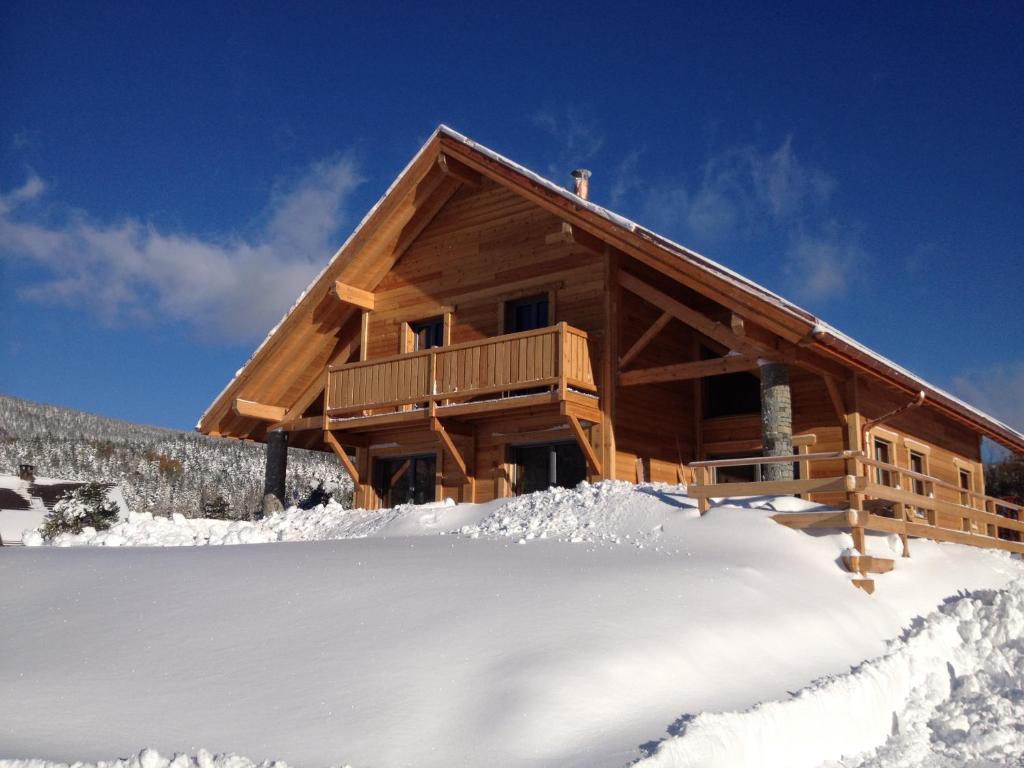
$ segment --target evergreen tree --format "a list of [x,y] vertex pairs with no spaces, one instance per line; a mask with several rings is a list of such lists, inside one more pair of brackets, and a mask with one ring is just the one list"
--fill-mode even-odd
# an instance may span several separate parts
[[220,493],[204,501],[201,511],[202,518],[223,520],[232,519],[230,505]]
[[41,532],[44,538],[51,539],[59,533],[81,533],[84,528],[91,527],[98,531],[109,529],[112,523],[117,520],[119,512],[117,505],[107,498],[107,489],[99,483],[92,482],[65,493],[46,516]]

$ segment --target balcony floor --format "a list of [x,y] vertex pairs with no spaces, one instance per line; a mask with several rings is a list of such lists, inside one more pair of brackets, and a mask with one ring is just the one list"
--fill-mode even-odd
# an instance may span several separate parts
[[521,412],[525,409],[549,410],[558,411],[564,402],[566,408],[582,419],[594,422],[601,420],[597,396],[569,389],[564,394],[557,391],[508,396],[435,406],[434,408],[416,407],[409,410],[347,417],[332,417],[328,419],[327,430],[364,432],[415,426],[426,423],[433,417],[469,419],[480,418],[511,411]]

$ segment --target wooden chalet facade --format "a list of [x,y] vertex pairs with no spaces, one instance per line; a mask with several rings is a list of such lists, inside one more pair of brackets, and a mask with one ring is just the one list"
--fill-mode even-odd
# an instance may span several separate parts
[[[197,428],[207,434],[270,442],[268,453],[283,458],[285,445],[335,451],[356,481],[356,505],[366,507],[445,498],[477,502],[586,478],[683,482],[719,492],[727,480],[747,494],[758,490],[745,484],[772,478],[815,500],[872,514],[872,491],[881,485],[903,493],[883,513],[896,504],[908,525],[916,513],[929,525],[964,532],[961,505],[1002,518],[1009,510],[986,508],[980,442],[985,436],[1017,452],[1024,451],[1024,436],[876,355],[798,307],[717,264],[586,200],[586,177],[575,192],[563,189],[443,126],[436,131],[305,294],[203,416]],[[754,464],[763,453],[797,459]],[[983,522],[995,538],[1020,538]]]

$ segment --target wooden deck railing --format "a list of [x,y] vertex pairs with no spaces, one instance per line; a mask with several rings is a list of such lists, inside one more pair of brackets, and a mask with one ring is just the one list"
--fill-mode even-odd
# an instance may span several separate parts
[[[696,479],[687,492],[695,497],[702,512],[706,511],[711,499],[763,495],[801,495],[821,493],[844,493],[850,497],[852,510],[849,526],[1008,550],[1024,554],[1024,507],[957,486],[937,478],[870,458],[857,450],[805,454],[795,457],[754,457],[690,463]],[[824,478],[804,478],[787,481],[718,482],[717,473],[720,468],[753,467],[757,478],[761,475],[761,465],[796,462],[798,458],[808,468],[816,463],[843,461],[856,473]],[[969,502],[964,504],[937,497],[936,488]],[[915,481],[921,484],[924,494],[915,492]]]
[[541,388],[564,391],[569,387],[588,392],[596,392],[586,332],[561,323],[555,326],[372,360],[331,367],[328,372],[326,410],[332,416],[371,410],[375,411],[467,399],[490,395],[497,396]]

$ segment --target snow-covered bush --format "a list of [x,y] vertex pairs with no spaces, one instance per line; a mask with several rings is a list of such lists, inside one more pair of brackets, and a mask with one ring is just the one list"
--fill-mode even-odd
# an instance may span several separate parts
[[307,494],[299,500],[297,505],[300,509],[309,510],[322,505],[326,505],[333,497],[333,493],[325,488],[323,480],[318,480],[316,486],[309,489]]
[[119,513],[117,504],[107,498],[107,488],[99,483],[91,482],[69,491],[56,503],[45,519],[41,531],[44,538],[51,539],[62,533],[81,534],[84,528],[91,527],[98,531],[109,529],[112,523],[117,521]]

